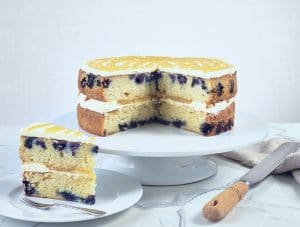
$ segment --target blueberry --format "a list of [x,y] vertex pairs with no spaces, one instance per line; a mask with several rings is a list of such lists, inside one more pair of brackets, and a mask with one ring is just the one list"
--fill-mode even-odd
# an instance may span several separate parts
[[169,74],[169,76],[172,81],[172,83],[174,83],[176,79],[176,76],[173,74]]
[[84,77],[80,82],[82,88],[84,88],[87,84],[86,78]]
[[32,185],[31,182],[25,180],[21,181],[23,182],[24,186],[25,195],[28,196],[30,196],[34,194],[35,193],[35,189]]
[[222,83],[219,82],[217,85],[217,95],[220,96],[223,94],[224,85],[223,87]]
[[137,126],[137,122],[135,121],[131,121],[129,125],[129,128],[136,128]]
[[186,83],[187,81],[187,77],[183,75],[179,74],[178,76],[177,74],[177,79],[178,81],[181,85]]
[[214,124],[207,123],[203,123],[202,125],[201,123],[200,129],[203,135],[207,136],[208,135],[212,132],[215,126]]
[[91,151],[93,152],[91,153],[97,154],[99,151],[99,147],[98,146],[94,146]]
[[139,84],[143,83],[145,78],[145,74],[140,74],[136,76],[135,79],[135,83]]
[[42,147],[43,149],[47,149],[46,148],[45,142],[39,139],[38,139],[35,141],[35,145]]
[[191,87],[195,87],[193,86],[198,85],[201,83],[201,78],[197,77],[194,77],[192,81]]
[[67,191],[61,191],[63,192],[58,192],[58,194],[62,196],[65,200],[69,201],[73,201],[80,202],[87,204],[92,205],[95,203],[95,196],[93,195],[89,195],[88,197],[84,198],[79,197],[72,193]]
[[175,127],[180,128],[185,125],[185,122],[184,122],[180,120],[176,120],[172,122],[172,125]]
[[234,86],[235,88],[234,80],[230,80],[229,92],[232,93],[234,92]]
[[33,140],[37,138],[35,137],[26,137],[25,142],[24,140],[24,144],[25,148],[31,149],[33,144]]
[[104,88],[108,88],[110,83],[111,83],[111,80],[109,79],[104,79],[102,82],[103,89]]
[[233,126],[233,122],[231,118],[230,118],[227,123],[226,123],[224,127],[226,130],[227,132],[227,130],[231,130]]
[[67,144],[67,142],[63,140],[58,140],[54,141],[52,145],[53,145],[54,149],[59,150],[57,151],[62,151],[66,148]]
[[142,126],[146,124],[148,122],[145,120],[140,120],[139,119],[138,124]]
[[72,156],[75,156],[76,152],[80,147],[80,143],[78,142],[70,142],[69,144],[71,152],[72,152]]
[[87,78],[88,78],[87,82],[87,86],[90,88],[92,88],[94,85],[94,81],[96,77],[94,74],[90,73],[88,75],[87,73]]
[[95,196],[94,195],[90,195],[86,198],[82,200],[84,201],[81,201],[86,204],[93,205],[95,202]]
[[218,123],[215,131],[216,134],[220,134],[223,130],[223,128],[222,123]]
[[148,123],[159,123],[159,119],[156,117],[151,117],[148,121]]
[[198,77],[194,77],[192,81],[192,82],[191,86],[194,87],[196,85],[200,85],[201,83],[201,87],[203,90],[207,90],[207,86],[205,82],[202,78]]
[[101,79],[100,81],[97,77],[96,81],[96,85],[99,87],[101,87]]
[[165,125],[169,125],[170,123],[170,122],[166,120],[161,118],[160,120],[159,118],[159,123]]
[[58,193],[66,200],[69,201],[78,201],[78,197],[73,194],[73,193],[65,191],[61,192]]
[[119,129],[120,131],[124,131],[128,129],[128,127],[127,123],[123,123],[125,124],[119,124]]

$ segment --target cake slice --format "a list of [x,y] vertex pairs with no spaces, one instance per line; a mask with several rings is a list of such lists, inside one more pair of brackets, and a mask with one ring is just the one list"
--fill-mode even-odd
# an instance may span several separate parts
[[96,139],[90,138],[79,132],[67,129],[61,126],[57,126],[49,123],[34,123],[21,130],[19,153],[22,161],[23,175],[23,183],[25,187],[25,195],[30,196],[57,199],[80,202],[87,204],[95,204],[96,175],[93,169],[95,165],[95,154],[97,154],[99,149],[94,143]]

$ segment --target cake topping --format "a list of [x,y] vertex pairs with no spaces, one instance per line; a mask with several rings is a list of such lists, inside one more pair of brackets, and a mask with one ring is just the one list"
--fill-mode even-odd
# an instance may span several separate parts
[[[49,123],[34,123],[25,128],[22,129],[20,135],[28,137],[26,138],[24,146],[28,148],[32,148],[33,142],[33,140],[37,137],[51,138],[59,140],[66,140],[66,139],[71,141],[78,142],[94,143],[95,142],[95,138],[91,137],[91,138],[87,136],[80,132],[67,129],[61,126],[54,125]],[[53,145],[57,147],[57,149],[61,149],[61,145]],[[44,145],[39,142],[38,141],[39,146],[44,147]]]
[[176,72],[182,74],[190,75],[199,76],[206,78],[214,77],[217,72],[217,75],[224,74],[233,74],[235,71],[234,67],[230,64],[218,59],[210,58],[190,58],[192,57],[184,58],[161,57],[147,56],[127,56],[123,57],[101,58],[89,61],[80,68],[87,73],[92,73],[96,75],[107,76],[122,75],[136,73],[144,73],[153,71],[158,70],[165,72]]

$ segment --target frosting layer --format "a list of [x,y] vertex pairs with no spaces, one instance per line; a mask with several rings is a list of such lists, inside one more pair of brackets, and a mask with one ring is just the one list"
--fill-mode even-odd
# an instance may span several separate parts
[[20,135],[22,136],[37,137],[49,138],[61,140],[65,140],[77,142],[89,143],[93,143],[95,142],[95,138],[93,137],[89,137],[80,132],[72,130],[67,129],[61,126],[54,125],[50,123],[34,123],[25,128],[21,129]]
[[[151,102],[151,100],[146,101],[142,102],[136,102],[128,104],[121,105],[116,102],[103,102],[98,100],[92,99],[90,99],[86,100],[86,96],[84,94],[80,93],[78,102],[81,107],[96,112],[104,114],[114,110],[120,109],[126,106],[133,105],[139,105],[146,102]],[[208,107],[207,108],[206,104],[199,101],[194,101],[190,103],[179,102],[171,99],[166,98],[160,99],[160,102],[165,102],[173,105],[180,106],[185,106],[193,109],[197,111],[201,111],[212,114],[216,114],[221,111],[227,108],[230,104],[234,102],[234,96],[233,98],[219,102],[215,103],[216,104]]]
[[208,107],[203,103],[198,101],[194,101],[190,103],[187,103],[175,101],[171,99],[161,99],[162,102],[164,102],[177,106],[185,106],[194,110],[199,111],[205,112],[211,114],[217,114],[221,111],[225,109],[231,104],[235,101],[234,96],[233,98],[219,102],[215,103],[216,104],[209,107]]
[[82,65],[80,69],[88,73],[92,73],[97,75],[106,76],[113,76],[130,74],[139,73],[152,72],[158,70],[167,72],[172,73],[179,73],[187,75],[198,76],[204,78],[211,78],[229,74],[233,74],[236,70],[234,66],[219,59],[211,58],[190,58],[192,57],[184,58],[161,57],[149,56],[125,56],[127,57],[122,57],[102,58],[89,61]]
[[48,168],[43,164],[37,163],[23,163],[22,166],[22,170],[25,172],[34,172],[45,173],[49,172],[63,174],[74,177],[85,176],[89,176],[88,174],[82,173],[78,173],[62,171],[53,170]]

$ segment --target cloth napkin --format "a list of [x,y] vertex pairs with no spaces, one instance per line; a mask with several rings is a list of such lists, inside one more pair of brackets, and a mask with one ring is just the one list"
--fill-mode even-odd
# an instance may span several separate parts
[[[257,164],[261,161],[283,143],[294,141],[286,138],[273,138],[271,139],[254,145],[238,151],[233,151],[220,154],[222,156],[239,162],[244,165],[251,167],[255,166]],[[291,172],[292,175],[296,181],[296,182],[300,184],[300,148],[295,152],[288,155],[285,159],[272,173],[274,174],[278,174],[287,172]]]

